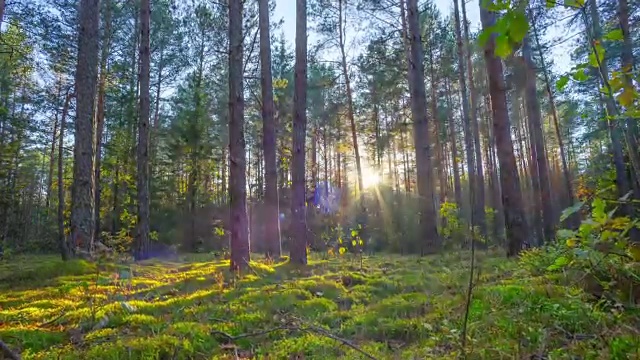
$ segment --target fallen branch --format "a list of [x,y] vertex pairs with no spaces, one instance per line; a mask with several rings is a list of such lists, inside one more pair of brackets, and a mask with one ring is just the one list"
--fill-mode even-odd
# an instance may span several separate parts
[[302,328],[302,330],[319,334],[337,341],[355,350],[371,360],[378,360],[377,358],[363,350],[349,340],[341,338],[320,327],[311,326],[307,328]]
[[11,360],[21,360],[21,359],[20,355],[15,352],[9,348],[10,347],[1,340],[0,341],[0,349],[4,355],[4,357],[5,357]]
[[282,326],[251,333],[248,333],[236,335],[231,335],[223,331],[216,330],[212,330],[211,333],[213,335],[220,335],[226,338],[230,342],[245,338],[252,337],[262,336],[276,331],[283,330],[290,330],[288,331],[297,330],[301,330],[297,327],[285,326]]
[[297,317],[291,317],[306,326],[299,329],[304,331],[311,332],[324,336],[339,342],[347,346],[360,353],[369,359],[374,360],[378,360],[377,358],[363,350],[352,342],[346,339],[337,336],[326,330],[322,328],[308,323],[301,319]]

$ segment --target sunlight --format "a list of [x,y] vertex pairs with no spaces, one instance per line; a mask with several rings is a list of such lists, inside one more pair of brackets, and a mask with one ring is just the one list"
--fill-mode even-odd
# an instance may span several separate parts
[[366,166],[362,168],[363,182],[363,186],[365,189],[377,186],[380,182],[380,177],[376,170],[372,168]]

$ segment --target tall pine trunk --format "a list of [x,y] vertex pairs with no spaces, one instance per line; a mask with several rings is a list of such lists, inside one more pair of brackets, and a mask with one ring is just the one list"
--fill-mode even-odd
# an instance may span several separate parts
[[140,8],[140,92],[138,130],[137,160],[137,226],[136,241],[134,255],[136,259],[143,259],[147,257],[149,252],[150,213],[149,184],[149,139],[150,131],[149,127],[150,109],[150,0],[141,0]]
[[229,143],[230,165],[229,191],[230,195],[231,241],[231,258],[230,267],[232,271],[244,270],[248,268],[250,259],[249,236],[249,228],[246,205],[246,150],[244,134],[244,104],[243,81],[243,1],[230,1],[229,6],[229,119]]
[[278,194],[276,152],[276,142],[272,77],[271,66],[270,24],[269,15],[269,0],[259,0],[260,53],[262,102],[263,134],[264,167],[265,189],[265,202],[263,219],[265,226],[266,256],[270,258],[277,258],[281,256],[281,250]]
[[474,140],[475,160],[476,170],[475,177],[476,181],[475,188],[475,205],[478,216],[477,221],[481,235],[486,236],[486,222],[485,205],[486,201],[485,186],[485,181],[482,157],[482,151],[479,132],[478,115],[478,96],[475,84],[473,70],[473,65],[471,57],[472,53],[466,10],[466,1],[462,0],[461,3],[462,16],[466,53],[467,72],[469,81],[471,128]]
[[95,173],[95,189],[94,193],[95,213],[95,228],[94,237],[96,241],[100,240],[101,224],[101,217],[100,213],[101,205],[101,173],[102,145],[105,115],[105,100],[106,95],[105,90],[106,86],[107,68],[108,58],[110,50],[111,28],[111,5],[110,0],[104,0],[105,17],[104,22],[104,32],[100,60],[98,88],[98,95],[96,115],[96,132]]
[[307,238],[305,196],[306,192],[305,173],[305,148],[307,117],[306,113],[307,103],[307,0],[296,0],[296,40],[294,82],[294,100],[292,158],[292,180],[291,211],[292,217],[291,232],[293,239],[290,250],[290,261],[295,264],[307,265]]
[[431,165],[431,160],[429,136],[429,129],[427,115],[426,92],[424,81],[424,53],[420,34],[418,0],[407,0],[407,20],[410,49],[410,60],[408,66],[409,85],[411,97],[411,105],[414,135],[414,142],[416,154],[417,182],[418,193],[421,198],[420,220],[422,248],[422,254],[435,253],[440,245],[437,225],[437,214],[435,207],[433,193],[433,169]]
[[471,219],[470,223],[472,229],[479,228],[484,221],[484,208],[478,209],[478,204],[476,190],[478,183],[476,179],[475,153],[472,135],[468,93],[466,79],[464,49],[461,28],[458,0],[454,0],[455,35],[456,35],[458,66],[458,78],[461,94],[462,112],[463,128],[466,160],[468,178]]
[[78,55],[75,79],[76,89],[76,112],[74,157],[71,218],[71,237],[73,247],[81,247],[91,254],[93,250],[94,222],[94,201],[93,197],[94,175],[93,167],[94,153],[94,147],[93,120],[97,81],[99,44],[99,0],[80,0],[79,18]]
[[[511,137],[509,116],[508,112],[502,61],[495,54],[495,34],[492,34],[490,39],[486,42],[484,53],[489,81],[489,87],[493,117],[493,127],[500,170],[500,180],[502,191],[502,203],[503,201],[507,241],[507,256],[515,256],[520,252],[528,232],[527,222],[524,215],[523,204],[517,167]],[[496,23],[496,15],[485,8],[481,0],[480,5],[480,12],[483,29],[487,30]]]
[[551,185],[542,128],[542,116],[539,101],[537,97],[536,76],[536,67],[533,61],[529,35],[524,38],[522,51],[524,62],[526,79],[525,90],[527,113],[527,117],[529,122],[530,136],[536,156],[535,160],[538,172],[538,184],[541,198],[542,208],[543,235],[545,243],[550,243],[554,237],[555,228],[554,213],[553,205],[556,201],[552,198],[551,189]]

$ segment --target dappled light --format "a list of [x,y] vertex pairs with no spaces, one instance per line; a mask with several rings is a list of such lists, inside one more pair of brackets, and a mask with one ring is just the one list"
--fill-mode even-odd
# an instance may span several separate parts
[[630,0],[501,1],[427,0],[106,0],[0,1],[0,360],[173,360],[622,359],[640,358],[640,95],[638,5]]

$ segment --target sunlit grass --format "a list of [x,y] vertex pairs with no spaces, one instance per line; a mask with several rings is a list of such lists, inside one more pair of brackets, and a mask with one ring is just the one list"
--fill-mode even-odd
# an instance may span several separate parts
[[[285,259],[272,265],[258,257],[251,264],[252,270],[240,278],[228,271],[228,261],[215,259],[212,255],[188,255],[180,262],[165,263],[156,260],[126,267],[133,275],[130,279],[115,279],[112,275],[122,270],[118,266],[73,262],[64,264],[54,256],[27,257],[0,264],[0,278],[10,281],[0,292],[0,338],[22,354],[24,359],[232,359],[235,351],[258,358],[287,359],[303,356],[312,359],[361,359],[363,355],[321,334],[294,329],[274,331],[264,335],[238,339],[230,348],[228,339],[214,334],[221,331],[233,336],[284,326],[296,327],[297,318],[346,339],[380,359],[414,358],[455,359],[461,355],[460,337],[469,267],[469,253],[445,253],[427,258],[391,255],[364,258],[362,271],[352,263],[351,255],[328,259],[313,255],[306,270],[292,265]],[[573,287],[558,286],[544,277],[526,277],[517,264],[494,253],[479,254],[480,273],[470,308],[466,354],[471,358],[528,358],[539,353],[555,354],[554,358],[617,358],[612,355],[637,351],[640,341],[624,324],[639,321],[636,315],[615,313],[594,306],[583,292]]]

